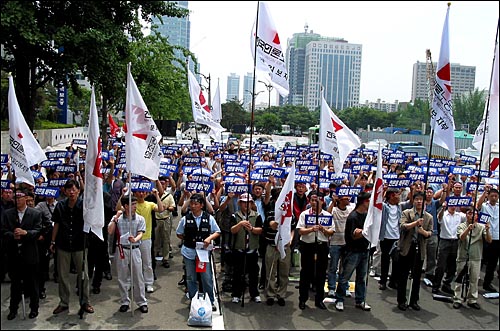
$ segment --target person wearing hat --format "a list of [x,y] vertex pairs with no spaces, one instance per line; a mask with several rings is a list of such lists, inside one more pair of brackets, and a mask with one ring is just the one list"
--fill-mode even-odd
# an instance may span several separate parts
[[244,293],[245,279],[246,274],[248,274],[249,290],[251,300],[257,303],[261,302],[258,289],[258,283],[259,271],[258,258],[259,238],[262,231],[263,220],[261,215],[257,212],[253,210],[254,206],[254,200],[250,194],[246,193],[240,195],[238,200],[239,210],[231,218],[231,233],[233,234],[234,274],[232,288],[232,303],[239,303],[241,298]]
[[42,217],[41,212],[32,207],[28,207],[26,203],[27,191],[18,189],[15,198],[17,208],[13,208],[6,210],[2,221],[0,233],[4,241],[8,259],[8,273],[11,280],[9,313],[6,319],[11,320],[16,317],[19,304],[21,301],[23,293],[29,294],[30,300],[30,309],[29,318],[32,319],[38,317],[39,300],[38,273],[33,271],[38,270],[39,262],[37,240],[42,229]]
[[318,216],[331,216],[331,214],[322,209],[323,200],[323,196],[320,192],[313,190],[308,195],[310,207],[301,213],[297,224],[297,228],[300,236],[301,267],[299,285],[299,307],[302,311],[306,308],[305,304],[309,297],[309,291],[311,283],[315,285],[316,291],[315,302],[315,306],[321,309],[327,309],[323,302],[324,296],[324,287],[328,262],[328,255],[329,251],[328,242],[329,238],[334,232],[334,225],[328,226],[323,226],[317,222],[313,225],[306,224],[306,218],[314,218]]
[[[183,241],[181,252],[185,266],[187,286],[190,300],[196,295],[199,287],[197,279],[196,262],[197,262],[196,243],[203,242],[205,250],[211,242],[220,236],[221,231],[213,216],[203,210],[206,203],[205,197],[202,194],[196,193],[190,196],[189,201],[190,210],[187,215],[182,217],[176,230],[177,237]],[[206,269],[204,272],[200,272],[203,291],[209,295],[212,305],[212,310],[216,311],[213,280],[212,275],[211,263],[205,263]]]

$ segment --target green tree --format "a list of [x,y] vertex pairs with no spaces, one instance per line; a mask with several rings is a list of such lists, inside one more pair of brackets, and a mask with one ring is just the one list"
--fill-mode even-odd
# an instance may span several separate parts
[[130,58],[129,39],[139,40],[143,38],[141,19],[151,23],[152,17],[169,16],[182,17],[188,14],[187,10],[178,8],[174,2],[140,0],[130,1],[43,1],[4,1],[0,3],[2,33],[0,39],[7,56],[1,63],[1,69],[12,73],[16,82],[16,90],[20,107],[29,126],[33,128],[35,116],[35,100],[38,89],[44,87],[46,83],[64,81],[78,94],[76,75],[80,70],[103,96],[102,117],[106,118],[107,104],[119,99],[118,94],[124,94],[126,65]]
[[460,130],[462,124],[469,124],[469,133],[474,133],[474,131],[479,125],[482,119],[485,107],[485,91],[480,91],[477,87],[475,90],[470,93],[465,93],[458,97],[453,99],[453,114],[455,126],[456,130]]
[[250,125],[250,113],[246,112],[243,107],[243,104],[236,100],[233,100],[221,105],[222,109],[222,113],[221,126],[227,129],[230,131],[233,125],[241,124],[245,124]]
[[134,79],[139,87],[144,100],[154,119],[171,119],[182,120],[192,119],[191,104],[187,83],[187,74],[186,63],[182,61],[174,55],[174,50],[178,49],[182,51],[186,57],[194,58],[193,54],[184,48],[170,45],[165,37],[163,37],[158,33],[154,33],[146,37],[131,44],[131,51],[134,61],[132,64],[134,75]]
[[268,113],[258,114],[260,115],[255,114],[255,118],[254,123],[257,130],[262,132],[266,134],[272,134],[274,130],[279,130],[280,128],[281,123],[278,116],[276,114],[267,112]]

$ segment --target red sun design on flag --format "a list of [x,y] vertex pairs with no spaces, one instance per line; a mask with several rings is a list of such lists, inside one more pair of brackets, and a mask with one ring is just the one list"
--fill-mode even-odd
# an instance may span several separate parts
[[[449,82],[451,79],[450,64],[448,63],[440,69],[437,73],[437,77],[441,80],[447,82]],[[451,92],[451,85],[447,84],[444,84],[444,85],[450,94]]]
[[273,43],[277,44],[278,45],[280,44],[280,40],[278,35],[276,32],[275,35],[273,39]]
[[93,170],[92,174],[97,177],[102,178],[103,178],[103,176],[101,172],[102,157],[101,154],[101,139],[102,138],[98,137],[97,148],[97,154]]
[[281,206],[281,210],[285,212],[284,213],[281,218],[281,226],[284,222],[285,218],[290,217],[292,217],[292,210],[291,206],[292,196],[292,191],[289,191],[286,195],[283,203]]
[[335,132],[341,131],[340,130],[344,128],[336,122],[335,121],[332,117],[331,119],[335,130]]
[[[134,105],[133,106],[133,113],[138,115],[134,117],[138,120],[136,122],[138,130],[137,131],[132,133],[132,135],[143,140],[146,140],[148,135],[147,134],[139,133],[137,132],[142,132],[149,129],[148,123],[145,120],[145,116],[143,115],[145,112],[141,107]],[[126,123],[124,123],[123,128],[124,132],[127,133],[127,127]],[[142,116],[143,114],[142,119],[141,118],[141,114]]]
[[18,134],[18,137],[21,139],[23,139],[23,136],[20,131]]
[[382,210],[383,198],[383,182],[381,178],[377,178],[375,186],[374,195],[375,193],[374,200],[374,207],[380,210]]
[[204,110],[205,109],[208,112],[210,112],[210,108],[207,103],[205,98],[201,90],[200,89],[200,93],[199,98],[200,104]]

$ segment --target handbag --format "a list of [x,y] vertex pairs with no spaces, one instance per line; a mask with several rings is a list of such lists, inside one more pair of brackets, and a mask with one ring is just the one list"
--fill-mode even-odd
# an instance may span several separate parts
[[190,311],[187,323],[188,326],[205,326],[212,327],[212,305],[208,293],[200,293],[197,291],[195,295],[191,300]]

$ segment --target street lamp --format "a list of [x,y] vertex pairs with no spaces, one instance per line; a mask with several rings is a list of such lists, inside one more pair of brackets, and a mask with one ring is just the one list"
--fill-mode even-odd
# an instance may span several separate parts
[[251,91],[247,90],[245,90],[245,92],[246,92],[252,96],[252,104],[256,103],[255,102],[256,97],[261,93],[264,92],[263,90],[255,93],[254,95]]
[[268,106],[269,111],[270,109],[270,104],[271,92],[273,88],[274,87],[270,84],[268,84],[265,82],[260,80],[257,82],[263,83],[266,87],[269,93]]

